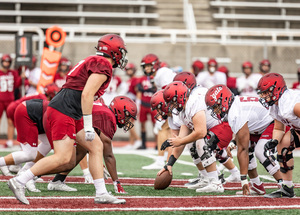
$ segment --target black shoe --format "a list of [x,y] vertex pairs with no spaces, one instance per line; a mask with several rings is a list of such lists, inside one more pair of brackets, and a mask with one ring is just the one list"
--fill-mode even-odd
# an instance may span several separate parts
[[295,196],[294,191],[294,186],[290,187],[290,188],[286,185],[282,185],[282,187],[280,189],[269,194],[264,195],[265,198],[293,198]]
[[147,148],[145,146],[141,146],[136,149],[138,150],[142,150]]

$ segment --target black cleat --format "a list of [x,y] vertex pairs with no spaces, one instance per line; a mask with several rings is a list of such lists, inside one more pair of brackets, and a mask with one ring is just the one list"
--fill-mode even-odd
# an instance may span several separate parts
[[294,186],[290,187],[287,187],[289,186],[283,184],[281,188],[280,189],[269,194],[264,195],[265,198],[293,198],[295,196],[294,191]]

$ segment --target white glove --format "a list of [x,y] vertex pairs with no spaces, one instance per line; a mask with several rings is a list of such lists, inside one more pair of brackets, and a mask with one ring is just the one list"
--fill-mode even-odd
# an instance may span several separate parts
[[89,172],[88,174],[84,175],[83,175],[85,179],[85,182],[83,183],[89,184],[93,184],[93,178]]
[[83,117],[84,127],[85,135],[85,139],[86,141],[90,141],[94,140],[95,136],[95,134],[92,124],[92,114],[88,114],[90,115],[84,115]]
[[165,120],[160,120],[162,121],[156,121],[153,129],[154,134],[157,135],[160,129],[161,130],[162,130],[162,126],[165,122]]

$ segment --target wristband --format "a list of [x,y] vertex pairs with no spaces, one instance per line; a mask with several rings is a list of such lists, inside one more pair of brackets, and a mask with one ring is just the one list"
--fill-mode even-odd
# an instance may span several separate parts
[[175,155],[171,155],[169,158],[169,159],[167,163],[167,165],[172,166],[174,165],[177,159],[173,156]]
[[242,180],[247,180],[247,175],[241,175],[240,178]]
[[242,189],[244,185],[248,184],[248,180],[246,178],[245,180],[241,180],[241,183]]
[[90,131],[90,132],[94,131],[93,129],[92,122],[93,122],[92,118],[92,114],[87,114],[89,115],[83,115],[84,130],[86,131]]

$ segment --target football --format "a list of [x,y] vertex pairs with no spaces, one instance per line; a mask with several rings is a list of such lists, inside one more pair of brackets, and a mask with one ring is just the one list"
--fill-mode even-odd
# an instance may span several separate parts
[[156,177],[154,184],[154,189],[157,190],[163,190],[165,189],[171,184],[172,180],[172,175],[169,174],[169,171],[166,171],[161,174],[161,175]]

